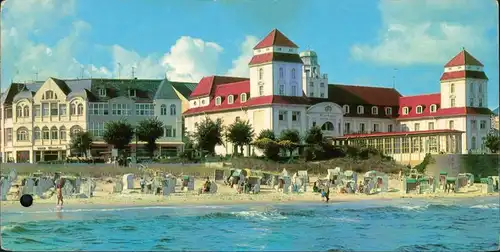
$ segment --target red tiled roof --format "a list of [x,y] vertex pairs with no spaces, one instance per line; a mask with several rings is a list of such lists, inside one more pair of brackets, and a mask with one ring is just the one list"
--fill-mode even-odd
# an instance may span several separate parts
[[289,39],[282,33],[278,30],[274,29],[261,41],[253,48],[255,49],[259,49],[274,46],[283,46],[287,47],[298,48],[298,46]]
[[[428,94],[412,96],[400,97],[399,102],[399,118],[421,117],[428,116],[433,116],[437,113],[430,113],[430,105],[434,104],[439,108],[440,103],[441,99],[440,93],[435,93],[433,94]],[[421,114],[416,114],[416,107],[420,105],[424,108]],[[403,107],[409,107],[409,112],[407,115],[403,115]]]
[[376,137],[389,137],[394,136],[415,135],[426,135],[444,133],[463,133],[463,131],[447,129],[441,129],[439,130],[431,130],[417,131],[395,132],[379,132],[375,133],[353,134],[348,134],[338,138],[342,139],[343,138],[355,138]]
[[249,63],[249,65],[254,65],[272,62],[275,61],[283,62],[298,63],[302,63],[302,59],[301,59],[299,54],[291,54],[285,53],[269,52],[271,53],[266,53],[262,54],[254,55]]
[[402,115],[401,110],[398,119],[398,120],[405,119],[410,119],[430,117],[448,117],[453,116],[476,115],[488,115],[492,113],[490,109],[486,108],[468,107],[443,108],[438,108],[435,113],[430,113],[430,106],[424,108],[424,112],[421,114],[416,114],[416,112],[412,112],[412,110],[416,110],[416,108],[411,108],[409,115]]
[[340,105],[348,104],[355,105],[366,105],[389,106],[398,106],[401,95],[398,91],[392,88],[347,85],[332,84],[328,86],[328,100],[336,103]]
[[201,79],[200,81],[193,91],[190,96],[190,98],[211,95],[212,91],[217,85],[230,83],[234,82],[238,82],[242,81],[249,80],[248,78],[230,77],[224,76],[209,76]]
[[465,78],[471,78],[488,80],[488,79],[484,72],[480,71],[474,71],[464,70],[462,71],[448,72],[444,72],[441,77],[440,79],[441,81],[446,80],[456,79]]
[[481,63],[469,53],[464,49],[459,53],[446,64],[445,67],[449,67],[466,65],[475,66],[483,66],[483,64]]

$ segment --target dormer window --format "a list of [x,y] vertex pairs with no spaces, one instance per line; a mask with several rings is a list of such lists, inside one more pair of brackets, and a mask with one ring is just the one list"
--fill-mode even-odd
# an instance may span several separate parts
[[357,114],[364,114],[364,107],[360,105],[357,107]]
[[240,96],[240,99],[242,103],[247,101],[247,94],[246,93],[242,93]]
[[423,107],[420,105],[419,104],[416,108],[416,113],[419,114],[423,113]]
[[350,113],[350,109],[349,105],[344,105],[343,108],[344,114],[349,114]]
[[433,104],[430,106],[430,111],[431,113],[435,113],[437,110],[437,105]]
[[392,108],[390,107],[386,107],[385,110],[385,114],[388,115],[392,115]]
[[229,95],[228,98],[228,104],[233,104],[234,102],[234,96],[233,95]]
[[374,115],[378,115],[378,107],[374,106],[372,108],[372,114]]
[[132,97],[136,97],[136,90],[134,89],[129,89],[129,96]]
[[46,90],[44,97],[41,98],[46,99],[50,100],[53,99],[57,99],[57,97],[53,91],[49,90],[47,92]]
[[402,111],[403,113],[403,115],[408,115],[409,111],[409,108],[407,107],[403,107]]
[[218,96],[217,98],[216,96],[215,103],[216,107],[217,106],[221,105],[221,100],[222,100],[220,96]]
[[106,95],[106,89],[104,88],[102,88],[98,90],[99,96],[102,97],[106,97],[107,93]]

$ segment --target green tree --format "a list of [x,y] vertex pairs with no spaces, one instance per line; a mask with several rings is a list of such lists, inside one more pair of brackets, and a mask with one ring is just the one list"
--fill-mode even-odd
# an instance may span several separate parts
[[228,140],[235,146],[239,146],[240,148],[240,154],[244,155],[243,154],[243,148],[245,145],[249,145],[251,143],[254,136],[254,131],[251,125],[248,121],[241,121],[237,120],[227,128],[227,130],[226,135]]
[[70,146],[70,148],[80,154],[80,156],[84,156],[87,157],[87,152],[90,148],[92,144],[93,141],[92,136],[89,132],[84,132],[82,131],[71,135]]
[[143,120],[139,122],[135,129],[135,133],[137,137],[140,141],[146,142],[146,148],[148,152],[150,158],[153,159],[155,151],[157,147],[156,142],[157,139],[163,136],[164,132],[164,124],[156,118],[149,118]]
[[223,145],[222,136],[223,128],[221,119],[213,120],[207,117],[196,126],[196,131],[193,135],[194,139],[197,144],[197,147],[203,151],[207,152],[212,155],[215,155],[215,145]]
[[192,139],[189,132],[184,128],[182,139],[182,140],[184,144],[183,150],[178,156],[183,159],[189,160],[193,160],[194,156],[194,152],[195,148],[196,148]]
[[106,143],[113,146],[115,148],[121,153],[125,148],[131,141],[134,135],[134,129],[131,124],[124,120],[120,120],[118,121],[110,121],[105,124],[105,129],[103,134],[103,138]]
[[499,134],[489,133],[484,139],[484,143],[487,148],[493,153],[497,153],[500,147],[500,139],[498,135]]
[[268,159],[273,160],[278,160],[279,158],[279,154],[280,148],[277,142],[276,141],[276,137],[273,131],[268,129],[266,129],[261,131],[257,137],[257,138],[252,144],[256,147],[264,152],[264,156]]
[[293,152],[299,145],[301,141],[300,134],[297,129],[286,129],[281,132],[280,138],[278,143],[283,149],[288,150],[290,155],[290,159],[294,158],[293,157]]
[[321,128],[315,126],[311,128],[306,132],[305,140],[304,138],[305,142],[306,143],[310,145],[321,144],[323,141],[323,134]]

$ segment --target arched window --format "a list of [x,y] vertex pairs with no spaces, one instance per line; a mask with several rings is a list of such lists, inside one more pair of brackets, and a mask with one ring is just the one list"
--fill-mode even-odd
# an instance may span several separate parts
[[29,117],[30,115],[30,109],[28,105],[25,105],[23,108],[23,116],[25,117]]
[[437,105],[433,104],[430,106],[430,112],[433,113],[437,111]]
[[77,109],[77,111],[78,115],[83,115],[84,109],[83,104],[78,104]]
[[17,107],[16,105],[16,117],[23,117],[23,113],[22,115],[23,110],[22,106],[18,105]]
[[234,102],[234,96],[233,95],[229,95],[228,98],[228,104],[233,104]]
[[378,107],[374,106],[373,105],[372,109],[371,113],[372,111],[372,115],[377,115],[378,113]]
[[260,68],[259,71],[259,80],[262,80],[263,78],[264,72],[263,68]]
[[390,107],[386,107],[385,110],[386,115],[392,115],[392,108]]
[[41,137],[41,132],[39,127],[35,127],[34,130],[33,135],[34,133],[34,138],[35,140],[39,140]]
[[450,84],[450,93],[452,93],[452,95],[455,91],[455,84],[451,83],[453,84]]
[[349,105],[344,105],[343,108],[344,114],[346,114],[350,113],[350,110]]
[[292,74],[292,79],[296,79],[296,70],[294,69],[293,68],[291,72]]
[[471,141],[471,149],[474,150],[476,149],[476,137],[474,136],[472,136]]
[[80,126],[76,125],[70,128],[70,137],[73,137],[74,135],[80,133],[78,132],[82,132],[82,128]]
[[51,139],[58,139],[58,128],[56,126],[52,126],[54,127],[51,127]]
[[455,121],[451,120],[449,122],[449,129],[453,130],[454,128],[454,122]]
[[62,140],[66,140],[66,128],[63,126],[61,126],[59,130],[59,138]]
[[172,104],[170,107],[170,115],[176,115],[176,105]]
[[364,107],[360,105],[357,107],[357,113],[360,114],[364,114]]
[[284,78],[284,75],[283,68],[280,67],[279,70],[279,76],[280,78]]
[[407,107],[403,107],[402,111],[403,113],[403,115],[408,115],[409,111],[409,108]]
[[20,127],[17,131],[16,133],[17,137],[17,141],[29,141],[29,133],[27,128],[25,127]]
[[165,104],[162,104],[160,107],[160,114],[162,115],[166,115],[167,113],[167,108]]
[[76,115],[76,105],[75,103],[71,103],[70,106],[70,114],[72,115]]
[[327,131],[334,131],[334,127],[333,123],[329,122],[325,122],[322,126],[321,129]]
[[50,138],[50,133],[49,128],[45,126],[45,127],[42,128],[42,138],[45,140],[49,140]]
[[242,93],[240,96],[241,101],[242,103],[247,101],[247,97],[246,93]]
[[217,98],[216,96],[215,102],[216,107],[217,106],[221,105],[221,97],[219,96]]
[[423,113],[423,107],[420,105],[419,104],[416,108],[416,113],[419,114]]
[[455,98],[451,98],[450,101],[450,107],[453,107],[451,108],[455,107],[456,103],[455,105],[456,101],[455,103]]

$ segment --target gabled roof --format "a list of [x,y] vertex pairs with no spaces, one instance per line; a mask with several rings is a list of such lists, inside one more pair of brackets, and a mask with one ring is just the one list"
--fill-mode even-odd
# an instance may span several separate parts
[[26,88],[26,84],[18,83],[12,83],[6,91],[2,97],[2,104],[7,104],[12,103],[14,97],[19,93],[25,90]]
[[481,63],[468,52],[464,49],[459,53],[446,64],[445,67],[449,67],[466,65],[473,66],[479,66],[483,67],[483,64]]
[[168,80],[169,79],[164,79],[160,84],[156,91],[155,96],[154,94],[154,99],[178,99],[178,97],[172,85]]
[[193,83],[175,82],[171,82],[171,83],[175,90],[176,90],[183,96],[187,99],[191,94],[196,87],[197,85],[197,83]]
[[71,90],[64,80],[57,79],[52,77],[49,78],[61,89],[61,91],[66,95],[68,95],[71,91]]
[[296,63],[300,63],[302,64],[303,62],[299,54],[280,53],[274,52],[269,52],[271,53],[267,53],[254,55],[249,63],[249,65],[254,65],[267,63],[272,62],[281,62]]
[[192,92],[190,96],[190,98],[198,97],[203,96],[207,96],[211,94],[213,90],[217,85],[230,83],[234,82],[238,82],[242,81],[249,80],[248,78],[233,77],[223,76],[210,76],[202,78],[196,87]]
[[398,106],[401,95],[398,91],[392,88],[380,87],[358,86],[351,85],[329,84],[328,87],[328,100],[336,103],[340,105],[348,104],[353,105],[365,105],[388,106]]
[[476,71],[462,70],[464,71],[444,72],[442,75],[440,79],[441,81],[448,80],[456,79],[469,78],[479,79],[488,80],[487,76],[486,75],[483,71]]
[[274,46],[282,46],[287,47],[298,48],[298,46],[289,39],[282,33],[278,30],[274,29],[262,40],[253,48],[255,49],[259,49]]

